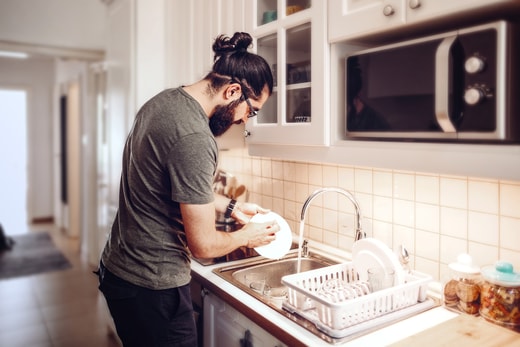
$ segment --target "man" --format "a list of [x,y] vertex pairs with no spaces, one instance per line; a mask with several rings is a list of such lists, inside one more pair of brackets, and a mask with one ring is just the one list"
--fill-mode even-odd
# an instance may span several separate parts
[[[212,184],[217,167],[218,151],[215,138],[225,132],[232,124],[244,122],[256,114],[272,93],[273,79],[269,65],[262,57],[246,51],[253,41],[248,33],[235,33],[231,38],[220,36],[214,42],[215,61],[211,72],[203,79],[191,85],[163,91],[151,99],[139,110],[124,148],[119,204],[119,208],[100,262],[100,289],[105,297],[119,336],[125,346],[197,346],[197,339],[189,290],[190,274],[190,254],[198,258],[210,258],[224,255],[241,246],[252,248],[268,244],[274,240],[279,227],[276,222],[259,224],[247,222],[255,214],[269,212],[253,203],[241,203],[213,193]],[[215,227],[215,211],[223,212],[245,225],[240,230],[230,233],[217,231]]]

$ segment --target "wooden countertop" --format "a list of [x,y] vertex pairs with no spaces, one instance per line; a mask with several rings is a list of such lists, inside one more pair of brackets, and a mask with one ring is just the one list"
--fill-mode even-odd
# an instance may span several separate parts
[[445,346],[498,347],[507,347],[520,346],[520,333],[505,328],[486,321],[485,318],[466,315],[460,315],[436,326],[413,335],[390,346],[394,347],[423,346]]

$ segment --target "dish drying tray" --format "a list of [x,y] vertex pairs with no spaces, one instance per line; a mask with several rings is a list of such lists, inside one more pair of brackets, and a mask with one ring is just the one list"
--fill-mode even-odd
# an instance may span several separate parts
[[359,326],[366,330],[369,321],[378,324],[408,315],[415,310],[424,311],[424,306],[433,306],[433,303],[428,302],[426,294],[428,283],[432,280],[431,276],[415,271],[411,271],[404,276],[405,283],[354,298],[339,302],[334,302],[329,297],[318,295],[324,283],[331,280],[340,280],[349,284],[354,284],[359,281],[359,277],[351,262],[348,262],[282,277],[282,283],[288,287],[288,300],[282,304],[284,308],[300,315],[315,324],[318,329],[335,338],[340,338],[350,335],[353,331],[350,327]]

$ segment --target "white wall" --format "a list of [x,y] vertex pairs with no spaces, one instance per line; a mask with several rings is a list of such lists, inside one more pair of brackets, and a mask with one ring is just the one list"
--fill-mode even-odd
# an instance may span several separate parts
[[140,108],[146,101],[165,88],[166,82],[166,40],[167,33],[165,29],[167,13],[165,10],[166,3],[170,0],[141,0],[136,2],[136,25],[139,30],[136,30],[136,47],[135,51],[136,75],[136,107]]
[[128,0],[117,1],[110,7],[109,12],[106,60],[107,58],[107,117],[106,124],[108,155],[108,171],[107,175],[108,195],[108,203],[112,216],[118,204],[119,186],[121,167],[121,157],[125,140],[132,123],[135,110],[133,97],[134,93],[134,82],[131,74],[133,70],[132,53],[134,49],[131,36],[133,32],[132,21],[134,10],[132,2]]

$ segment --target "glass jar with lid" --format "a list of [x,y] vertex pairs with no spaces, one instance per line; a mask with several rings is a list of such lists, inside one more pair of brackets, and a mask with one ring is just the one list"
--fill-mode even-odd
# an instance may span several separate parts
[[482,269],[483,282],[481,286],[481,302],[480,313],[485,319],[502,326],[518,331],[520,331],[520,273],[515,273],[512,264],[507,262],[499,261],[495,265],[487,266]]
[[443,300],[444,304],[447,308],[465,313],[474,315],[478,314],[480,305],[480,291],[479,282],[481,281],[480,268],[474,264],[471,256],[467,254],[461,254],[457,257],[457,261],[449,264],[450,274],[450,280],[445,283],[443,293]]

